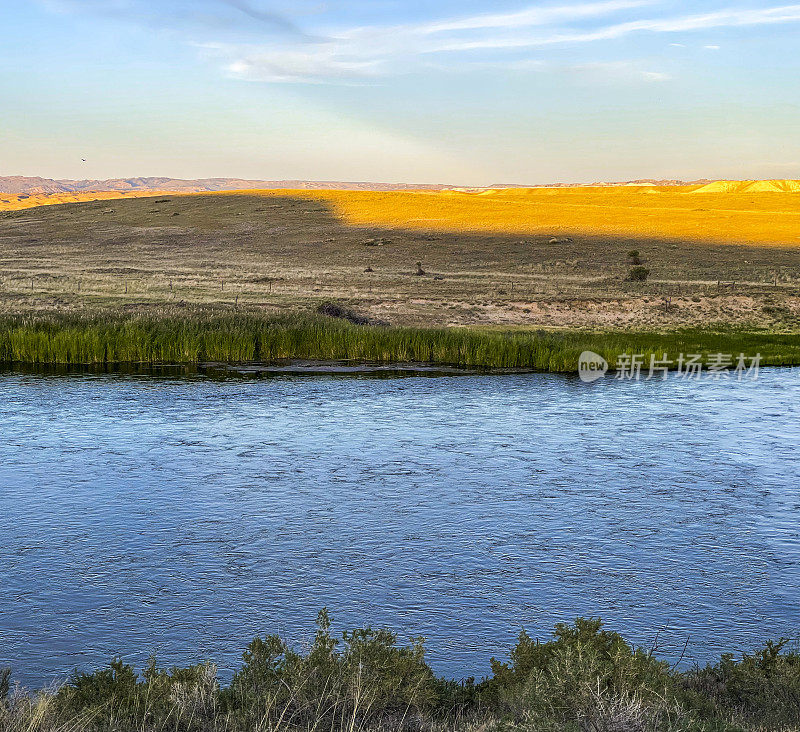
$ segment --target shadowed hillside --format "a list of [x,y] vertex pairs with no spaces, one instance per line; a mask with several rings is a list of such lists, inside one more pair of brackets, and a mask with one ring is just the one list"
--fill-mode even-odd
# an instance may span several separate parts
[[[576,210],[567,204],[574,199],[580,216],[588,207],[601,229],[605,214],[592,209],[591,199],[571,191],[557,194],[558,209],[549,209],[537,194],[523,191],[513,194],[532,206],[509,202],[510,193],[482,196],[462,194],[300,193],[219,194],[109,200],[0,213],[0,311],[7,314],[36,311],[84,312],[97,310],[148,311],[184,304],[247,308],[282,312],[314,309],[321,301],[341,300],[365,315],[396,325],[472,325],[655,328],[714,323],[794,328],[799,311],[800,251],[797,247],[749,246],[597,232],[578,233],[565,225]],[[467,221],[476,229],[527,224],[530,234],[458,231],[458,224]],[[649,271],[645,281],[632,281],[630,273],[638,265]],[[610,194],[650,202],[660,195]],[[647,209],[620,214],[634,219]]]

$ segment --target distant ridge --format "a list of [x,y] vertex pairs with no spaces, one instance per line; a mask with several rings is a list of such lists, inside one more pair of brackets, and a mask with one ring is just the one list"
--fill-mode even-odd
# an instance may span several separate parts
[[686,181],[677,179],[634,179],[636,180],[618,181],[608,181],[588,183],[557,183],[530,185],[522,184],[493,184],[486,188],[491,189],[530,188],[567,188],[590,187],[651,186],[673,186],[677,187],[695,185],[705,185],[713,182],[713,179],[702,179],[690,181]]
[[166,177],[141,177],[98,180],[61,180],[38,177],[7,176],[0,178],[0,193],[21,195],[87,193],[115,191],[120,192],[149,191],[196,192],[213,192],[229,190],[282,189],[387,191],[398,190],[442,190],[450,187],[442,184],[387,184],[358,182],[283,180],[251,180],[231,178],[177,179]]
[[0,193],[23,196],[113,192],[124,193],[160,192],[191,193],[268,189],[382,191],[489,191],[507,189],[540,188],[623,187],[655,188],[697,186],[691,193],[748,193],[781,192],[800,193],[800,180],[755,180],[737,181],[704,179],[691,181],[671,179],[643,179],[623,181],[584,183],[518,184],[493,184],[489,186],[460,187],[442,184],[405,184],[335,181],[279,180],[255,180],[231,178],[179,179],[164,177],[140,177],[99,180],[76,180],[21,176],[0,176]]

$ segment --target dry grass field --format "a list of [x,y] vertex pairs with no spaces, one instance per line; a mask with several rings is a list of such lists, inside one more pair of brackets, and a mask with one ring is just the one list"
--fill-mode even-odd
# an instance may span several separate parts
[[[800,325],[800,194],[767,192],[695,192],[697,188],[619,187],[615,188],[511,189],[482,192],[253,191],[215,194],[93,194],[23,197],[0,194],[0,314],[43,312],[157,312],[196,305],[276,312],[312,309],[322,301],[341,300],[358,313],[396,325],[425,326],[556,327],[625,330],[734,325],[792,332]],[[627,281],[634,249],[650,273],[646,282]]]

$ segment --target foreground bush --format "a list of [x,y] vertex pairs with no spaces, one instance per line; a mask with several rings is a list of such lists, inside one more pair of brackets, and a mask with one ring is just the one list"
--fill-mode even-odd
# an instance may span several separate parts
[[219,695],[223,711],[237,728],[245,729],[285,727],[307,729],[322,727],[326,729],[347,729],[391,722],[393,726],[403,726],[406,720],[419,718],[434,709],[437,698],[437,681],[425,660],[421,638],[406,647],[398,647],[396,635],[386,630],[362,629],[344,633],[341,640],[332,636],[327,611],[323,610],[318,617],[318,629],[313,644],[304,656],[289,648],[278,636],[255,639],[244,653],[244,665],[234,676],[230,685]]
[[573,627],[558,623],[552,641],[543,644],[523,632],[510,655],[510,665],[492,660],[493,677],[483,684],[493,696],[493,708],[508,712],[517,720],[536,728],[555,723],[561,728],[571,726],[577,729],[604,729],[613,721],[612,728],[637,729],[668,728],[670,722],[683,716],[676,694],[676,679],[670,675],[668,665],[639,649],[632,648],[619,634],[603,630],[600,620],[578,619]]
[[326,610],[318,616],[318,630],[310,647],[301,654],[275,635],[255,639],[243,654],[243,663],[228,685],[220,685],[213,664],[165,670],[152,660],[141,675],[118,659],[109,668],[90,673],[75,672],[63,688],[31,694],[8,684],[8,674],[0,672],[0,728],[5,732],[203,732],[300,731],[351,732],[371,730],[525,732],[565,730],[576,732],[733,732],[737,730],[800,730],[800,655],[781,640],[738,660],[726,654],[718,664],[682,672],[627,642],[619,634],[604,630],[599,620],[578,619],[573,625],[557,624],[553,638],[543,643],[522,633],[506,664],[492,659],[492,676],[482,681],[453,682],[437,678],[425,661],[422,638],[400,646],[394,633],[367,628],[334,636]]
[[784,639],[776,643],[768,641],[764,648],[751,655],[744,655],[741,660],[736,660],[731,653],[723,656],[719,664],[702,669],[696,669],[685,677],[686,690],[697,707],[705,712],[706,716],[730,716],[745,728],[784,729],[800,729],[800,654],[796,648],[786,651],[788,641]]

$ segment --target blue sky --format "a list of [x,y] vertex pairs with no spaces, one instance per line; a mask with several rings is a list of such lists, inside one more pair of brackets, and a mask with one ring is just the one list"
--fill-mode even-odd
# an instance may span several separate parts
[[507,0],[56,0],[1,1],[0,13],[0,173],[85,178],[148,175],[436,182],[472,185],[496,183],[613,180],[646,177],[691,178],[800,178],[800,4],[746,0],[573,0],[526,2]]

